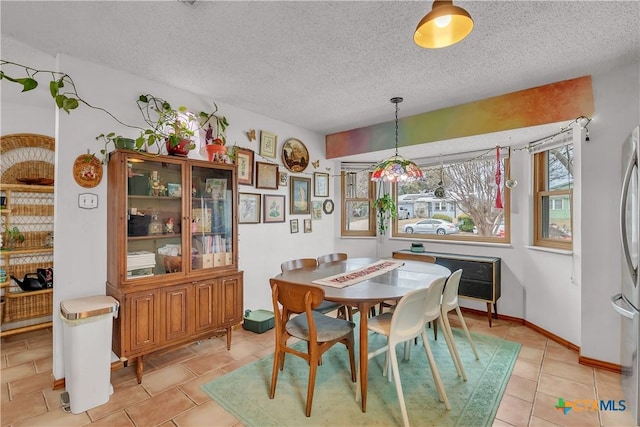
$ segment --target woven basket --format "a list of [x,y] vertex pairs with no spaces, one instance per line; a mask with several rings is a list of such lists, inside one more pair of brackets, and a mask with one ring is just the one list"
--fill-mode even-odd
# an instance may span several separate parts
[[53,289],[25,292],[18,292],[19,288],[9,288],[9,291],[5,292],[5,297],[4,322],[10,322],[27,319],[52,315],[53,301]]
[[34,134],[12,134],[0,137],[0,154],[3,158],[0,180],[5,184],[19,184],[18,178],[45,178],[54,179],[54,171],[55,139],[49,136]]

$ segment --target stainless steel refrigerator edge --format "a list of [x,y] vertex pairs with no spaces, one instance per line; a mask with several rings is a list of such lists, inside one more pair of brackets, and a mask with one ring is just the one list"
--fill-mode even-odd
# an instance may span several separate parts
[[631,410],[633,419],[640,426],[640,377],[639,373],[640,367],[639,351],[640,331],[640,279],[638,273],[638,264],[640,248],[640,182],[638,162],[640,155],[640,127],[636,127],[625,141],[622,150],[622,161],[623,181],[620,205],[620,232],[622,247],[621,293],[611,297],[612,306],[621,316],[621,347],[622,387],[625,393],[626,407]]

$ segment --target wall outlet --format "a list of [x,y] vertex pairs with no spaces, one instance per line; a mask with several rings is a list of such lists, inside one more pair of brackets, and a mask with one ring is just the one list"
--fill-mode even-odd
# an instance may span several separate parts
[[79,194],[78,201],[78,207],[85,209],[92,209],[97,208],[98,204],[98,198],[97,194],[87,193]]

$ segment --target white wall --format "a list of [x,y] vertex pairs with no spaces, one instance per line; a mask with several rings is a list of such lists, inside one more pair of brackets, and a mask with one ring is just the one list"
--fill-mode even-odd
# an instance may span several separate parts
[[[55,229],[56,243],[54,254],[56,281],[54,292],[54,314],[61,300],[105,293],[106,270],[107,214],[107,188],[106,169],[102,182],[95,188],[88,190],[76,185],[71,174],[74,159],[88,151],[98,153],[102,147],[94,140],[98,134],[112,131],[134,137],[138,133],[119,126],[105,114],[82,106],[70,114],[60,113],[57,140]],[[239,226],[239,268],[245,271],[244,296],[246,308],[271,308],[268,279],[279,272],[279,266],[283,259],[317,255],[333,251],[333,242],[326,237],[335,235],[334,224],[330,217],[313,222],[313,233],[289,234],[289,221],[292,217],[287,212],[286,222],[275,224],[244,224]],[[207,110],[216,98],[193,94],[122,72],[93,64],[65,55],[58,55],[57,65],[47,66],[47,70],[56,67],[72,76],[83,98],[114,113],[126,123],[143,125],[135,101],[141,93],[150,93],[162,97],[177,105],[184,105],[195,111]],[[289,138],[299,138],[307,146],[312,161],[320,160],[319,172],[332,165],[324,159],[324,136],[292,125],[228,105],[218,104],[221,113],[229,119],[230,125],[227,131],[228,146],[235,144],[258,151],[257,141],[250,142],[245,133],[251,129],[262,130],[267,130],[278,135],[278,147]],[[64,369],[61,320],[54,315],[54,378],[64,377]],[[97,194],[99,199],[99,209],[87,210],[77,208],[78,194],[86,192]],[[30,115],[15,113],[15,131],[34,132]],[[276,190],[261,190],[248,186],[239,186],[240,192],[284,194],[288,203],[288,186]],[[3,59],[11,59],[19,55],[20,44],[3,44]],[[42,109],[50,108],[52,117],[55,111],[52,99],[47,98]],[[314,169],[311,165],[305,173],[296,176],[311,177]],[[302,220],[311,216],[296,215],[302,226]],[[198,153],[191,152],[191,157],[199,157]],[[256,152],[256,160],[264,160]],[[281,163],[280,158],[271,160]]]

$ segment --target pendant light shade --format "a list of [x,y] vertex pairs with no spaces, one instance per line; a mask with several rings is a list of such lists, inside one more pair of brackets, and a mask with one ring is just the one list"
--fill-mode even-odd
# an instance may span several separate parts
[[474,23],[468,12],[462,8],[453,5],[452,0],[437,0],[433,2],[432,9],[419,23],[414,34],[414,42],[419,46],[425,48],[441,48],[450,46],[462,40],[471,33]]
[[390,101],[395,104],[395,155],[377,164],[373,171],[371,181],[400,182],[407,182],[423,178],[423,171],[413,162],[403,157],[398,154],[398,103],[402,102],[404,98],[398,97],[394,97]]

